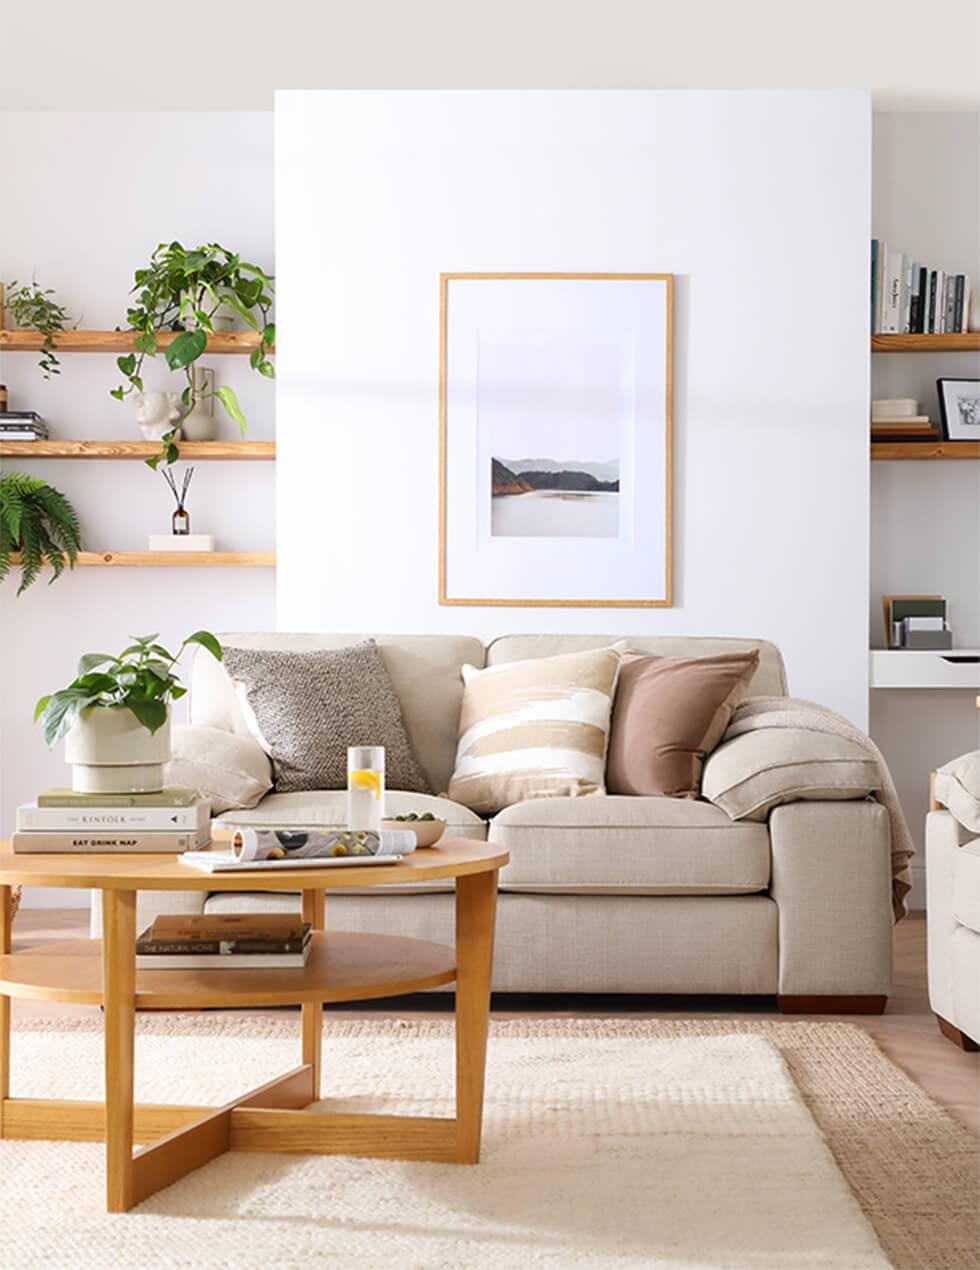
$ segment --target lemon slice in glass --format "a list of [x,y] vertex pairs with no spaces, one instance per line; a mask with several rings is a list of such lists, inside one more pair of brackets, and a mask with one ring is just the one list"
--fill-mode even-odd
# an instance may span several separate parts
[[375,799],[381,799],[381,779],[379,771],[367,769],[356,769],[349,772],[349,782],[353,787],[373,791]]

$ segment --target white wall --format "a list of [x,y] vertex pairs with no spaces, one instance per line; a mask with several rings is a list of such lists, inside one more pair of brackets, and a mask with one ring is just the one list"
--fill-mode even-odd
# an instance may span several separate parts
[[[872,509],[870,615],[873,645],[884,647],[881,594],[934,593],[946,595],[956,646],[980,649],[980,463],[896,461],[872,463],[871,492]],[[980,279],[980,116],[975,112],[905,113],[875,114],[873,134],[873,225],[875,234],[929,264]],[[878,690],[871,693],[870,727],[893,772],[911,828],[921,850],[928,799],[928,773],[937,766],[980,745],[980,714],[975,707],[975,691]],[[871,363],[874,397],[914,396],[934,420],[939,418],[935,380],[940,376],[980,376],[980,355],[959,353],[874,356]],[[921,852],[913,862],[915,906],[924,905],[924,862]]]
[[96,32],[91,7],[63,0],[58,5],[7,5],[2,19],[5,97],[30,109],[271,109],[274,89],[297,88],[758,88],[871,89],[877,109],[975,109],[978,101],[978,7],[975,0],[945,0],[931,7],[918,0],[829,0],[806,4],[791,0],[510,0],[280,0],[238,0],[233,10],[192,0],[169,0],[164,21],[158,8],[125,0],[99,0]]
[[[863,725],[867,708],[868,470],[867,438],[870,121],[868,97],[860,93],[309,93],[282,93],[277,100],[277,261],[279,281],[279,626],[286,628],[472,632],[487,638],[506,630],[719,633],[769,637],[782,646],[795,692],[827,702]],[[675,607],[665,610],[453,609],[436,605],[438,273],[468,271],[662,271],[675,273]]]
[[[133,272],[160,240],[218,240],[269,267],[273,261],[272,198],[272,123],[270,114],[109,114],[0,112],[0,166],[5,184],[0,206],[0,280],[31,278],[53,288],[87,329],[123,326]],[[271,627],[275,573],[268,569],[82,569],[48,587],[44,579],[17,600],[14,581],[0,585],[0,827],[9,832],[16,806],[48,785],[66,783],[61,748],[49,754],[30,718],[36,698],[70,681],[80,652],[117,651],[130,633],[160,631],[169,646],[193,630]],[[86,548],[145,549],[149,532],[168,531],[173,500],[161,477],[136,462],[3,461],[3,468],[37,474],[64,491],[79,512]],[[88,439],[139,439],[130,403],[120,405],[107,395],[120,378],[110,355],[64,355],[61,377],[45,383],[31,354],[0,354],[0,382],[7,384],[12,408],[36,408],[47,418],[53,436]],[[274,491],[272,465],[254,463],[198,464],[190,495],[192,529],[211,532],[227,550],[274,548]],[[273,437],[274,393],[270,383],[249,370],[245,358],[222,357],[207,361],[239,394],[253,440]],[[181,387],[162,359],[146,373],[147,387]],[[86,903],[84,893],[34,891],[25,902]],[[220,436],[232,438],[238,430],[219,413]]]

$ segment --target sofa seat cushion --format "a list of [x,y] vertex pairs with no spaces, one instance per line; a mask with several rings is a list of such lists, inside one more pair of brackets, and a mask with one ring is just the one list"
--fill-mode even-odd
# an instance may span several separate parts
[[526,801],[505,809],[491,822],[489,840],[509,850],[511,859],[501,872],[501,890],[527,892],[634,895],[739,894],[766,890],[770,876],[769,832],[764,824],[732,821],[722,810],[706,802],[658,797],[595,795],[581,798],[557,798]]
[[974,839],[957,848],[953,857],[953,914],[957,922],[980,935],[980,839]]
[[[232,827],[314,827],[323,826],[334,829],[346,827],[346,791],[312,791],[268,795],[258,806],[250,810],[228,812],[216,818],[217,837],[228,836]],[[409,792],[387,790],[385,796],[386,814],[392,816],[414,811],[419,814],[429,811],[447,822],[446,835],[483,841],[486,837],[486,823],[467,808],[446,798]],[[453,889],[453,879],[414,884],[403,884],[398,886],[363,888],[363,893],[388,892],[404,894],[423,893]]]

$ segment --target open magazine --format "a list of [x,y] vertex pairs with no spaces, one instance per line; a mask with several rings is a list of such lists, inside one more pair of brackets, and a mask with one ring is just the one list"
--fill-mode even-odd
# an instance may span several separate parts
[[315,868],[399,862],[415,849],[416,835],[409,831],[332,831],[312,829],[245,829],[235,830],[229,849],[185,852],[178,858],[184,863],[208,872],[231,872],[260,869]]

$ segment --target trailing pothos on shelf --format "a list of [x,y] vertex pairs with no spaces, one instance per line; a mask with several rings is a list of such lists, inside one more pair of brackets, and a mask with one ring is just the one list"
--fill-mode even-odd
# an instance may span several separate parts
[[[72,321],[66,309],[54,298],[56,292],[51,288],[43,289],[37,286],[36,276],[29,285],[11,281],[6,288],[5,303],[18,328],[36,330],[44,336],[40,351],[39,366],[46,380],[60,373],[60,363],[55,352],[55,337],[66,330]],[[77,327],[78,323],[74,322],[71,327]]]
[[157,642],[158,634],[130,638],[134,641],[118,655],[93,653],[82,655],[77,667],[77,677],[65,688],[41,697],[35,708],[34,720],[42,719],[45,742],[51,747],[69,731],[84,710],[94,707],[104,708],[125,707],[131,711],[141,725],[153,734],[167,721],[170,703],[185,695],[187,690],[181,686],[176,670],[177,663],[186,648],[191,644],[206,648],[218,661],[222,660],[222,648],[217,638],[209,631],[201,630],[188,636],[174,655]]
[[[275,326],[269,320],[274,291],[273,277],[216,242],[188,250],[177,241],[157,246],[147,267],[136,270],[132,293],[136,298],[126,315],[129,327],[137,332],[133,353],[117,358],[117,366],[129,384],[112,389],[111,395],[120,401],[131,392],[143,392],[142,374],[145,357],[157,355],[159,332],[177,332],[176,336],[164,351],[169,369],[183,372],[187,381],[180,398],[186,413],[207,397],[217,397],[244,436],[247,423],[234,390],[226,384],[215,389],[194,376],[194,365],[206,350],[208,334],[213,334],[222,309],[234,312],[261,338],[249,358],[251,368],[269,379],[276,375],[270,358],[275,340]],[[162,460],[171,465],[180,455],[175,439],[180,422],[162,438],[162,452],[146,462],[155,469]]]
[[66,566],[73,567],[81,544],[79,524],[73,507],[61,492],[42,481],[17,472],[0,475],[0,582],[6,577],[12,567],[14,553],[20,552],[21,580],[16,594],[21,595],[36,579],[46,561],[53,569],[52,582],[61,575]]

